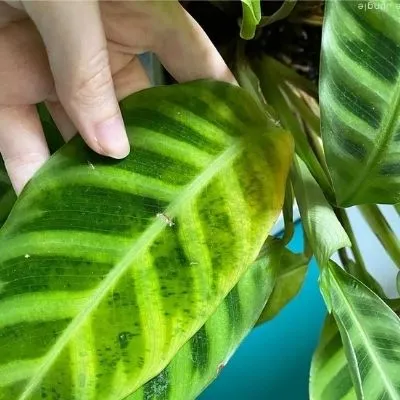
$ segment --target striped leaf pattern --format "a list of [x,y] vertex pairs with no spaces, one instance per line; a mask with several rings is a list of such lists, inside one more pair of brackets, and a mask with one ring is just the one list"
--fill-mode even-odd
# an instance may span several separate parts
[[340,334],[334,319],[331,315],[326,318],[319,344],[313,356],[311,367],[309,391],[311,400],[355,400],[356,396],[352,382],[349,369]]
[[389,399],[394,400],[400,399],[400,376],[399,372],[400,358],[400,319],[381,298],[360,282],[331,261],[323,270],[321,278],[321,289],[326,303],[338,326],[349,367],[350,372],[357,398],[371,400]]
[[211,381],[215,379],[234,353],[241,341],[254,325],[274,286],[280,259],[283,248],[282,243],[277,239],[269,238],[256,262],[252,264],[248,270],[219,306],[215,312],[187,343],[180,349],[171,362],[163,371],[126,399],[129,400],[194,400],[198,395]]
[[185,342],[197,332],[255,259],[282,205],[286,179],[293,149],[290,135],[271,125],[247,93],[239,88],[219,82],[201,81],[186,84],[155,88],[138,93],[123,101],[123,113],[133,151],[125,160],[114,160],[102,157],[90,151],[78,136],[55,154],[31,181],[20,196],[0,234],[0,399],[103,399],[123,399],[161,371]]
[[400,201],[400,14],[400,4],[399,0],[353,1],[331,0],[326,3],[326,10],[323,33],[320,90],[320,96],[322,135],[328,164],[336,192],[338,203],[342,206],[366,203],[395,203]]

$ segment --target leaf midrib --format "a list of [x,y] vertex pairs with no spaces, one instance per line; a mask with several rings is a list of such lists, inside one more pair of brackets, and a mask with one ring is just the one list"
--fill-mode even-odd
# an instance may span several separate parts
[[365,331],[361,323],[358,321],[357,316],[353,311],[350,302],[349,302],[345,293],[342,289],[337,280],[335,275],[330,271],[331,276],[333,280],[338,291],[342,296],[344,304],[347,308],[350,315],[364,341],[367,345],[365,347],[372,360],[373,364],[378,370],[378,371],[381,376],[386,388],[388,388],[389,393],[392,399],[400,399],[400,397],[391,383],[386,377],[384,371],[380,365],[381,359],[373,350],[373,346],[371,346],[368,337],[368,335]]
[[378,134],[376,135],[377,143],[370,155],[364,167],[356,180],[352,184],[347,186],[349,189],[343,197],[342,204],[346,204],[358,191],[371,172],[376,166],[389,141],[392,137],[400,109],[400,73],[396,83],[394,96],[388,111],[385,115],[381,124],[381,129],[378,130]]
[[[145,230],[141,236],[134,241],[132,246],[125,256],[114,267],[108,274],[77,316],[71,322],[44,358],[41,366],[38,371],[27,384],[18,400],[27,400],[29,396],[33,393],[64,348],[68,345],[69,341],[80,328],[94,309],[99,305],[109,290],[130,267],[132,263],[154,240],[165,228],[169,228],[165,221],[159,218],[155,218],[154,222]],[[167,208],[165,212],[170,218],[174,218],[177,214],[182,204],[186,203],[190,199],[196,197],[207,184],[242,152],[244,142],[240,139],[232,139],[230,146],[224,151],[198,176],[197,176]]]

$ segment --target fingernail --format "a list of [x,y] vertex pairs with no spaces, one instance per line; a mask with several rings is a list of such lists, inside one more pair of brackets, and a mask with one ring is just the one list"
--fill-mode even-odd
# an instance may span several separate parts
[[128,155],[130,151],[130,147],[125,128],[121,117],[118,115],[109,119],[98,124],[95,131],[96,138],[100,147],[105,155],[118,159],[124,158]]

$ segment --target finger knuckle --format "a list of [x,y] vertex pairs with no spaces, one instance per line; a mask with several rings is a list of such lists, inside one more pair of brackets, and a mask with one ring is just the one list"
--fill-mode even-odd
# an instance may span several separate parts
[[93,57],[89,61],[77,81],[71,97],[72,102],[81,106],[85,106],[96,107],[105,101],[106,97],[109,93],[109,90],[113,83],[109,66],[107,50],[102,50]]
[[5,166],[9,169],[15,170],[16,169],[24,168],[28,166],[42,164],[45,158],[42,153],[38,152],[30,151],[32,152],[18,152],[10,154],[7,154],[7,152],[3,152],[2,155]]

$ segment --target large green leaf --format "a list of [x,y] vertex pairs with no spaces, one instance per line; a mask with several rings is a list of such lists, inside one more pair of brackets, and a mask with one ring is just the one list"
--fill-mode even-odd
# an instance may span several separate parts
[[157,400],[192,400],[216,377],[232,356],[243,338],[254,325],[273,289],[283,246],[279,240],[270,238],[264,247],[257,261],[253,264],[227,296],[214,313],[187,343],[180,349],[171,362],[159,375],[155,377],[128,398],[128,400],[144,400],[148,399]]
[[338,203],[343,206],[366,203],[395,203],[400,201],[400,117],[400,3],[396,1],[378,0],[373,2],[333,0],[326,2],[325,20],[323,32],[320,95],[322,134],[328,162],[337,196]]
[[259,319],[258,323],[262,323],[272,319],[297,295],[300,290],[306,275],[309,259],[304,254],[298,253],[293,253],[289,250],[285,248],[282,252],[280,260],[279,272],[277,278],[273,291]]
[[356,396],[352,382],[349,369],[340,334],[335,321],[332,316],[327,316],[318,346],[313,356],[311,365],[309,391],[311,400],[355,400]]
[[305,233],[315,256],[320,267],[325,266],[332,255],[338,250],[342,248],[352,246],[346,233],[320,188],[300,157],[296,156],[294,163],[293,183],[296,197]]
[[161,371],[185,342],[198,331],[255,259],[282,206],[287,174],[293,149],[290,135],[272,125],[247,93],[240,88],[223,83],[203,81],[142,91],[125,100],[122,109],[133,151],[125,160],[113,160],[94,154],[78,136],[55,154],[27,185],[0,232],[0,347],[2,352],[0,368],[0,399],[40,399],[46,396],[63,399],[122,399]]
[[328,308],[333,315],[338,325],[349,366],[351,376],[358,398],[373,399],[400,399],[400,376],[399,372],[400,354],[400,319],[381,298],[360,282],[331,261],[323,270],[321,277],[321,289]]

